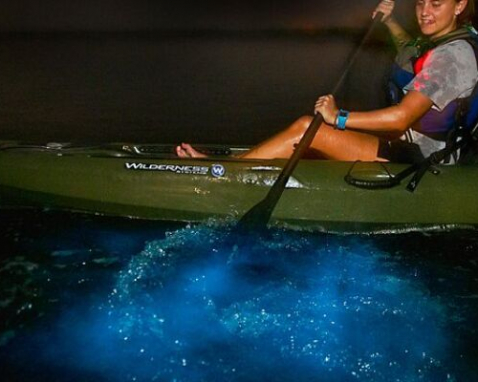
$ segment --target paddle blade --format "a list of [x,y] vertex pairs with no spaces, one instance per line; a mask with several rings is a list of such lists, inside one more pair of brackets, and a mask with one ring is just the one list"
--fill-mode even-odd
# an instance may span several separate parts
[[265,229],[270,218],[272,214],[275,204],[271,199],[267,197],[258,203],[244,214],[237,224],[237,229],[240,231],[261,231]]

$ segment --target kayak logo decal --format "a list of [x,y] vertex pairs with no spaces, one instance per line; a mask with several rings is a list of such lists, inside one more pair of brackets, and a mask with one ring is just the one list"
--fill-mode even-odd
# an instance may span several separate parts
[[210,167],[206,166],[190,165],[166,164],[143,163],[141,162],[126,162],[124,167],[128,170],[139,171],[149,171],[170,172],[178,174],[201,175],[208,175],[210,171],[212,176],[217,177],[222,177],[226,173],[224,166],[219,164],[215,164]]
[[211,168],[211,172],[212,176],[217,177],[221,177],[225,175],[226,171],[223,165],[219,164],[213,164]]
[[184,165],[170,164],[152,164],[148,163],[128,162],[124,164],[127,170],[153,171],[166,172],[170,172],[178,174],[206,175],[207,175],[209,171],[209,167],[205,166]]

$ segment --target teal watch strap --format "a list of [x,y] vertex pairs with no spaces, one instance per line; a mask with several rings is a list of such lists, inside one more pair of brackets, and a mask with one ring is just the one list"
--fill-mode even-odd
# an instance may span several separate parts
[[349,114],[349,112],[345,110],[341,109],[340,109],[337,117],[336,124],[336,128],[340,130],[345,130],[346,124]]

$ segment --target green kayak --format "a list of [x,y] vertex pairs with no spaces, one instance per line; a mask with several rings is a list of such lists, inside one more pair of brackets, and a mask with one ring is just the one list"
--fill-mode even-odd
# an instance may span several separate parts
[[[0,203],[3,208],[14,206],[69,210],[135,218],[188,222],[199,222],[211,219],[238,219],[265,196],[284,165],[285,160],[240,160],[230,156],[245,149],[216,146],[206,146],[199,148],[211,154],[207,159],[180,159],[175,156],[171,145],[152,145],[119,143],[97,146],[81,146],[55,143],[36,145],[5,141],[0,143]],[[478,227],[478,165],[437,166],[426,172],[413,193],[406,189],[410,176],[396,186],[388,188],[365,189],[349,183],[343,178],[374,181],[391,178],[408,166],[400,164],[358,163],[304,159],[298,165],[270,219],[270,225],[313,230],[351,232],[362,231],[458,228]]]

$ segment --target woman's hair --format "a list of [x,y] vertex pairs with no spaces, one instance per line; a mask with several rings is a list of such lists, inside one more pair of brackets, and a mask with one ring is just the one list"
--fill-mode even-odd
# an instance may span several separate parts
[[[467,24],[471,24],[473,20],[475,12],[475,0],[468,0],[467,4],[465,8],[457,17],[457,23],[460,27]],[[464,0],[455,0],[458,2]]]

